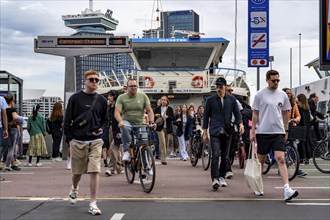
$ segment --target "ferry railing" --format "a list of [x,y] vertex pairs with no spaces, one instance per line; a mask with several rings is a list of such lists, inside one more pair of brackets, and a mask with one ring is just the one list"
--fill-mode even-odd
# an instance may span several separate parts
[[[230,68],[209,68],[211,69],[197,70],[185,70],[181,69],[171,70],[152,70],[148,71],[133,69],[113,69],[101,71],[102,78],[101,86],[106,87],[116,86],[120,86],[125,87],[128,79],[132,77],[136,78],[140,89],[146,89],[154,87],[158,89],[177,89],[200,88],[214,90],[216,86],[215,83],[218,77],[223,77],[227,80],[227,84],[230,84],[234,87],[242,87],[244,82],[246,78],[246,72],[242,70]],[[198,86],[194,86],[192,80],[197,76],[202,76],[203,81],[203,85]],[[151,87],[150,80],[154,81]]]

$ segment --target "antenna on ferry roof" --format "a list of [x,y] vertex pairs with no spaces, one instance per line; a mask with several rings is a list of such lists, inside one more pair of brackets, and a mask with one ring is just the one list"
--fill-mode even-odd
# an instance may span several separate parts
[[[156,32],[156,38],[160,38],[160,21],[161,23],[160,14],[161,14],[163,10],[162,9],[162,5],[161,0],[154,0],[152,11],[151,22],[151,27],[150,32],[151,30],[151,36],[153,36],[152,32],[155,30]],[[156,27],[154,30],[153,27],[153,23],[156,23]],[[154,19],[154,12],[156,13],[156,17]],[[163,32],[163,37],[164,35],[164,30]],[[156,10],[155,7],[155,3],[156,5]]]
[[93,0],[89,0],[89,8],[92,12],[93,10]]

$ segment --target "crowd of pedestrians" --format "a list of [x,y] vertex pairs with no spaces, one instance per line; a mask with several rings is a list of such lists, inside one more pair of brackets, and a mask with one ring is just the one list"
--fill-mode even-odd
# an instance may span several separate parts
[[[234,89],[227,82],[225,78],[220,77],[215,81],[216,93],[199,103],[184,104],[171,106],[167,96],[162,96],[158,101],[154,109],[147,95],[138,91],[137,81],[129,78],[125,91],[120,95],[118,91],[110,90],[104,97],[96,93],[99,80],[99,73],[90,69],[84,75],[85,89],[70,96],[64,115],[61,103],[55,103],[51,115],[47,120],[39,113],[40,105],[35,105],[27,123],[27,129],[30,135],[30,143],[27,151],[28,161],[26,166],[32,166],[32,158],[36,157],[35,167],[41,166],[40,157],[48,154],[45,140],[46,132],[51,134],[53,142],[51,155],[54,162],[62,161],[63,134],[68,145],[67,167],[72,173],[72,185],[69,192],[69,201],[73,204],[77,202],[80,179],[82,175],[86,173],[90,175],[90,197],[89,212],[93,215],[100,215],[101,211],[97,205],[97,196],[102,160],[104,165],[107,169],[104,175],[111,176],[124,173],[123,168],[124,163],[130,160],[129,146],[131,141],[131,135],[132,125],[149,124],[152,128],[150,132],[150,144],[154,146],[154,157],[163,165],[167,165],[170,161],[166,158],[179,157],[183,162],[190,159],[190,147],[194,133],[198,129],[203,129],[203,144],[210,144],[212,151],[210,176],[212,189],[217,190],[228,185],[225,179],[234,178],[234,173],[230,162],[235,155],[238,141],[242,140],[246,147],[246,153],[251,141],[256,141],[258,146],[257,151],[260,163],[264,163],[267,154],[272,150],[275,154],[280,176],[284,185],[284,200],[288,201],[297,196],[298,192],[289,187],[288,176],[284,158],[284,143],[288,137],[289,126],[302,126],[306,128],[305,136],[297,146],[301,163],[308,164],[311,157],[312,147],[311,127],[314,127],[317,140],[321,139],[318,128],[318,121],[326,116],[316,111],[316,106],[318,99],[315,93],[311,94],[308,100],[304,94],[299,94],[295,98],[290,88],[279,89],[280,75],[276,70],[269,70],[266,75],[267,86],[256,93],[252,107],[239,96],[233,96]],[[23,120],[17,113],[15,109],[15,101],[13,96],[0,97],[0,108],[2,112],[0,132],[0,159],[5,162],[5,171],[18,170],[16,145]],[[148,140],[146,126],[135,130],[141,132],[142,140]],[[308,175],[303,170],[298,170],[298,176]],[[265,192],[254,192],[258,196],[262,196]],[[153,175],[152,170],[148,170],[149,175]]]

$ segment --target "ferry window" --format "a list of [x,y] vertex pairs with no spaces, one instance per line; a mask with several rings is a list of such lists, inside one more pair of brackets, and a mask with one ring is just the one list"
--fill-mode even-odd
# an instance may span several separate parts
[[318,111],[323,114],[326,114],[327,110],[327,101],[320,101],[318,104]]

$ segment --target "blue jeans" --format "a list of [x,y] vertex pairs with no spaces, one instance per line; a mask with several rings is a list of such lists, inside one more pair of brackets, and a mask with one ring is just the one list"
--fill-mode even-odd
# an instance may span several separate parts
[[16,147],[18,132],[18,128],[16,127],[11,127],[8,132],[9,137],[8,138],[4,140],[5,150],[6,152],[7,150],[6,161],[6,167],[10,167],[11,162],[13,157],[15,147]]
[[[220,134],[219,136],[211,136],[210,138],[210,142],[212,151],[211,166],[211,179],[219,179],[219,177],[225,177],[225,176],[227,169],[227,157],[231,138],[230,138],[224,134]],[[219,166],[219,156],[221,156],[220,169]]]
[[[128,151],[131,141],[131,133],[132,127],[130,126],[134,125],[134,124],[128,121],[124,121],[124,126],[120,128],[123,147],[124,152]],[[134,128],[135,137],[138,138],[139,138],[140,134],[141,134],[142,141],[147,143],[144,144],[148,144],[148,135],[146,131],[146,127],[142,126],[144,127],[138,128]]]

